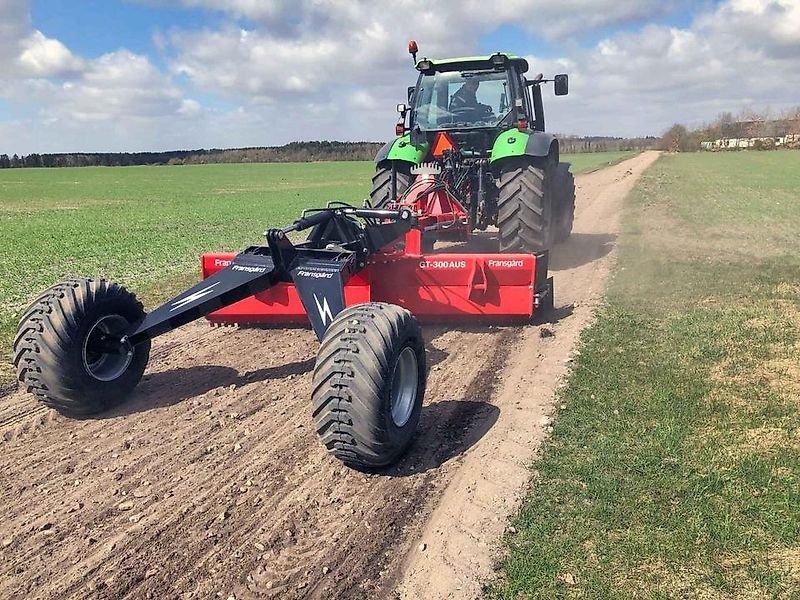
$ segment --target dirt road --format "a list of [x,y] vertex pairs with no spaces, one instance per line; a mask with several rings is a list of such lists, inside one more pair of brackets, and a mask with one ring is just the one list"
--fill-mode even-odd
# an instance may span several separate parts
[[426,328],[430,374],[419,434],[408,457],[385,474],[365,475],[347,469],[325,454],[310,426],[308,399],[316,342],[308,330],[213,329],[201,322],[156,340],[148,372],[133,399],[117,411],[84,421],[69,420],[40,407],[27,394],[11,393],[0,400],[0,598],[406,598],[473,597],[489,574],[506,518],[529,474],[525,468],[546,431],[554,388],[565,372],[567,359],[605,284],[621,200],[656,154],[648,153],[606,170],[579,177],[575,232],[569,242],[553,251],[552,264],[556,288],[556,322],[519,328]]

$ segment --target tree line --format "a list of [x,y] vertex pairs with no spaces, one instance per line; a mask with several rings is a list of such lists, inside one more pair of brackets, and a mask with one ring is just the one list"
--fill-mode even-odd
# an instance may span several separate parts
[[[661,150],[681,152],[699,151],[704,142],[714,142],[718,140],[756,139],[756,143],[752,147],[756,149],[775,149],[776,143],[766,143],[766,140],[773,140],[800,135],[800,106],[775,114],[767,110],[761,113],[749,110],[743,111],[737,115],[730,112],[723,112],[713,121],[692,129],[682,124],[675,124],[664,133],[658,145]],[[794,141],[784,145],[788,148],[797,148],[798,146]]]
[[[372,161],[383,143],[377,142],[309,141],[305,142],[292,142],[281,146],[220,149],[181,150],[160,152],[110,153],[32,153],[25,156],[0,154],[0,168],[29,168],[109,166],[162,165],[290,162],[336,161]],[[652,148],[659,142],[656,137],[637,138],[563,136],[559,137],[561,153],[573,153],[615,151],[636,151]]]
[[180,150],[159,152],[85,153],[66,153],[44,154],[34,153],[23,156],[0,154],[0,168],[50,167],[118,166],[232,163],[263,162],[294,162],[372,160],[382,144],[377,142],[310,141],[308,142],[292,142],[282,146],[227,149],[214,149]]
[[598,152],[642,151],[655,148],[659,142],[659,138],[655,136],[639,137],[633,138],[588,136],[566,136],[558,135],[560,153],[568,154]]

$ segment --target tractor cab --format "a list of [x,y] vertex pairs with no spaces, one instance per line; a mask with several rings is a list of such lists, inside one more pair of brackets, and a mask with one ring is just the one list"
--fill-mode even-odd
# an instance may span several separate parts
[[513,114],[512,106],[514,94],[513,78],[509,78],[509,71],[504,70],[487,70],[463,71],[455,70],[435,71],[421,74],[418,84],[415,89],[413,108],[410,116],[411,130],[417,129],[421,132],[426,132],[453,129],[465,129],[511,127]]
[[466,158],[484,158],[489,156],[495,139],[502,131],[510,129],[522,118],[527,119],[533,110],[525,92],[524,76],[529,64],[523,59],[499,53],[489,57],[474,57],[437,61],[424,59],[415,64],[419,74],[417,84],[409,94],[412,107],[408,119],[409,141],[414,145],[435,143],[437,132],[447,131],[456,142]]
[[[435,140],[434,132],[445,131],[456,133],[462,131],[474,134],[459,137],[466,141],[465,154],[477,157],[489,157],[495,138],[502,132],[517,126],[521,131],[533,130],[544,131],[544,116],[540,85],[546,81],[541,74],[529,81],[525,76],[529,68],[528,62],[523,58],[499,52],[490,56],[440,60],[423,59],[415,64],[420,73],[416,86],[409,89],[410,110],[404,105],[399,105],[403,131],[410,130],[410,141],[414,146]],[[555,78],[557,95],[566,94],[567,75],[560,75]],[[408,123],[406,127],[406,112],[408,112]],[[483,134],[473,135],[481,130]]]

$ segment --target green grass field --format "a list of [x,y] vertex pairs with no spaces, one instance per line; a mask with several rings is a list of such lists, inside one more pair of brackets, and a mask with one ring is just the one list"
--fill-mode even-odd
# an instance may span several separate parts
[[[262,243],[261,233],[266,229],[292,222],[303,208],[323,206],[329,199],[358,203],[369,194],[373,164],[369,162],[326,162],[318,163],[205,165],[200,166],[0,170],[0,295],[0,385],[12,379],[8,353],[19,314],[39,291],[69,276],[104,276],[132,288],[150,307],[199,277],[199,254],[206,251],[236,251],[250,244]],[[597,153],[563,158],[574,162],[578,173],[621,159],[623,153]]]
[[491,598],[724,598],[729,599],[800,598],[800,258],[800,152],[664,155],[643,177],[628,202],[618,270],[597,323],[587,331],[568,386],[562,394],[553,435],[533,469],[531,489],[513,525],[518,533],[506,537],[508,552]]
[[611,152],[589,153],[563,155],[561,158],[562,161],[571,163],[571,169],[573,173],[580,174],[589,172],[616,164],[637,154],[636,152],[620,151],[622,152]]

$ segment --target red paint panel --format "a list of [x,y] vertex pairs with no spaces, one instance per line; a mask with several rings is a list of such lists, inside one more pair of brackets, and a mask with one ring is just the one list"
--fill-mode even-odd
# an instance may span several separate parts
[[[287,283],[282,283],[270,289],[238,302],[217,311],[208,316],[208,320],[214,323],[256,323],[278,325],[284,324],[289,325],[304,324],[308,323],[306,312],[293,284]],[[370,287],[366,285],[347,285],[345,289],[345,301],[347,306],[370,302]]]
[[405,307],[422,320],[456,320],[473,317],[502,318],[529,318],[533,315],[535,259],[533,255],[451,254],[434,254],[420,257],[403,257],[384,264],[374,264],[368,267],[371,276],[373,300],[395,303]]
[[[529,319],[533,315],[535,259],[533,255],[479,254],[433,254],[425,256],[398,255],[391,258],[377,254],[374,262],[349,281],[345,288],[345,301],[348,306],[369,301],[390,302],[407,308],[423,322],[484,320],[495,322]],[[307,323],[305,312],[293,284],[285,283],[213,313],[208,319],[213,322],[283,324]],[[204,254],[202,261],[203,278],[227,266],[234,254]]]

